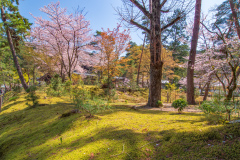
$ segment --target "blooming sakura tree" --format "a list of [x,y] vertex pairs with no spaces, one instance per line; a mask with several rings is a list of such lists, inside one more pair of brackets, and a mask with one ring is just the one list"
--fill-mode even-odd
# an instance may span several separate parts
[[240,63],[240,42],[239,40],[236,36],[235,38],[229,39],[225,39],[224,43],[223,43],[219,45],[214,45],[211,49],[207,50],[204,54],[201,54],[197,55],[196,68],[196,70],[203,71],[205,72],[205,77],[210,77],[214,75],[222,85],[224,92],[225,92],[226,100],[230,100],[232,98],[234,90],[236,89],[237,85],[237,80],[240,74],[240,67],[239,69]]
[[60,3],[58,2],[56,3],[52,3],[40,9],[43,12],[47,14],[50,20],[47,20],[40,17],[34,17],[36,21],[36,26],[31,30],[32,43],[39,51],[43,53],[47,56],[57,60],[57,63],[55,67],[55,71],[59,71],[62,79],[66,73],[71,80],[72,71],[76,70],[79,72],[84,72],[84,70],[81,66],[85,65],[87,66],[91,66],[96,63],[96,58],[92,55],[87,52],[87,51],[91,50],[90,41],[91,43],[93,37],[90,33],[91,29],[89,28],[90,24],[85,18],[82,14],[82,12],[77,10],[74,14],[67,14],[66,8],[60,8]]
[[97,69],[101,71],[103,74],[107,75],[108,87],[109,89],[110,85],[110,82],[114,76],[115,76],[119,75],[120,67],[121,69],[120,63],[125,60],[124,59],[119,57],[123,54],[129,46],[130,37],[129,32],[129,30],[120,31],[120,25],[118,25],[117,28],[113,29],[112,31],[109,29],[106,31],[103,30],[97,38],[99,50],[100,50],[99,56],[100,60]]

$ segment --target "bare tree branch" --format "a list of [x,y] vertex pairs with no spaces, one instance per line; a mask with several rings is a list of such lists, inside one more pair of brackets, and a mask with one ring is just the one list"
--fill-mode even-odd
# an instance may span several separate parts
[[160,8],[162,8],[168,0],[164,0],[160,5]]
[[147,11],[147,9],[140,4],[137,0],[130,0],[134,5],[142,11],[145,16],[146,16],[150,19],[151,18],[151,14]]
[[167,10],[161,10],[162,13],[167,13],[171,10],[169,9]]
[[141,29],[145,31],[149,34],[150,34],[150,30],[146,27],[143,26],[131,19],[130,22],[131,24],[136,26]]
[[178,17],[174,19],[174,20],[163,27],[161,29],[162,31],[171,26],[181,19],[183,17],[178,16]]

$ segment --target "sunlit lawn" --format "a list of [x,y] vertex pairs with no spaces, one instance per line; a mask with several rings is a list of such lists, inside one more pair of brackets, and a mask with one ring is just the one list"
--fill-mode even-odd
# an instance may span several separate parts
[[214,125],[209,125],[207,120],[203,114],[199,113],[187,113],[179,114],[176,112],[167,112],[144,110],[133,110],[126,106],[117,104],[112,106],[111,110],[100,113],[93,118],[88,119],[81,113],[75,114],[68,117],[60,118],[63,113],[66,113],[76,108],[70,102],[68,97],[52,98],[44,98],[44,93],[40,92],[41,98],[40,103],[44,105],[29,109],[27,106],[23,95],[15,101],[5,104],[0,115],[0,159],[12,160],[23,159],[64,159],[68,160],[91,159],[101,159],[105,160],[112,159],[171,159],[238,159],[240,156],[240,125],[236,124],[232,125],[228,124]]

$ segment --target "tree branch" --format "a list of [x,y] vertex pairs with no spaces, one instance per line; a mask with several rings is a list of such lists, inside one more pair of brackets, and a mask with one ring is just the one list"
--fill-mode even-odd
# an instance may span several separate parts
[[236,10],[236,8],[235,8],[233,0],[229,0],[230,5],[232,13],[232,14],[236,28],[239,39],[240,39],[240,28],[238,19],[237,15],[238,17]]
[[171,10],[169,9],[167,10],[161,10],[162,13],[167,13]]
[[171,26],[181,19],[183,17],[178,16],[178,17],[174,19],[174,20],[163,27],[161,28],[161,32],[162,31]]
[[146,27],[143,26],[131,19],[130,22],[131,24],[136,26],[141,29],[145,31],[149,34],[150,34],[150,30]]
[[167,1],[168,0],[164,0],[160,5],[160,9],[164,6]]
[[134,5],[142,11],[144,15],[148,17],[150,20],[151,15],[146,9],[146,8],[141,5],[137,0],[130,0]]

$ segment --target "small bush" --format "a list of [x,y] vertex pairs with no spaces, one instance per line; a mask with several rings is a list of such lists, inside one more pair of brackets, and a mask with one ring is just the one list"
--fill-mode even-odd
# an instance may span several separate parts
[[94,98],[93,100],[87,100],[84,104],[80,106],[80,109],[87,112],[88,113],[89,113],[88,117],[92,117],[97,113],[98,113],[107,109],[109,109],[110,106],[106,104],[107,103],[103,100],[98,98]]
[[93,86],[95,87],[92,87],[89,89],[91,97],[92,100],[94,97],[98,97],[100,94],[100,88],[97,86]]
[[[35,86],[30,86],[27,90],[28,95],[25,97],[28,102],[26,104],[30,107],[34,107],[39,104],[39,100],[38,102],[39,98],[40,97],[36,95],[36,93],[37,87]],[[31,104],[28,103],[31,102]]]
[[64,88],[62,86],[64,85],[61,83],[61,79],[57,73],[51,80],[51,82],[48,89],[47,88],[47,92],[46,92],[48,96],[52,96],[57,97],[61,96],[64,92]]
[[211,102],[205,101],[199,106],[200,111],[201,110],[206,114],[215,113],[216,112],[216,108],[214,108]]
[[85,89],[83,85],[82,85],[79,87],[78,85],[74,87],[72,92],[73,102],[78,109],[86,112],[89,114],[88,117],[93,117],[94,115],[95,114],[101,111],[108,109],[109,107],[104,100],[103,100],[97,96],[99,91],[99,88],[93,88],[89,90]]
[[178,109],[179,114],[187,105],[187,101],[183,99],[178,99],[174,101],[173,100],[172,106],[176,109]]
[[64,93],[66,94],[67,93],[71,95],[72,90],[72,86],[73,82],[69,80],[65,82],[63,86],[64,88]]
[[157,104],[159,108],[163,107],[163,105],[162,101],[158,100],[157,103]]
[[82,79],[80,75],[76,74],[72,74],[71,77],[72,82],[74,85],[80,83],[78,82],[83,80]]
[[237,113],[239,109],[239,106],[238,101],[227,101],[225,96],[222,94],[213,94],[213,95],[210,101],[206,101],[202,103],[202,105],[198,108],[201,110],[206,114],[215,115],[219,117],[218,119],[224,120],[222,119],[224,119],[223,114],[225,114],[227,118],[225,120],[228,119],[229,121],[231,120],[231,116],[234,112],[234,110],[236,114]]

